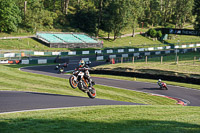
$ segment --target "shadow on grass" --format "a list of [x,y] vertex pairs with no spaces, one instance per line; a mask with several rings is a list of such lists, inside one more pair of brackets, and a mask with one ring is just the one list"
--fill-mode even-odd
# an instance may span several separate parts
[[[82,120],[77,120],[70,118],[68,118],[66,113],[65,117],[60,117],[54,120],[50,119],[39,119],[31,118],[9,119],[1,119],[0,124],[0,130],[2,133],[5,132],[57,132],[55,133],[62,132],[90,132],[101,133],[122,132],[177,132],[191,132],[200,132],[200,130],[199,125],[179,122],[173,121],[169,121],[147,120],[118,120],[118,122],[116,122],[112,123],[108,121],[106,122],[92,122],[88,119],[86,118]],[[102,117],[101,121],[104,120]]]

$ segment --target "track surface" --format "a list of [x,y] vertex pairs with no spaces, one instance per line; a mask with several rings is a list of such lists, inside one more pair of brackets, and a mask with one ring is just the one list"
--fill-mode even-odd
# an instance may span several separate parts
[[[4,112],[8,112],[26,110],[42,109],[51,108],[55,108],[72,107],[81,106],[104,105],[141,105],[141,104],[125,102],[116,101],[100,99],[96,98],[94,99],[90,99],[86,97],[79,97],[63,95],[49,94],[40,93],[26,92],[0,91],[0,113]],[[186,103],[190,106],[200,106],[200,91],[198,90],[180,87],[172,86],[168,86],[169,90],[160,90],[156,84],[131,81],[120,80],[101,78],[95,77],[91,78],[98,84],[104,85],[126,89],[139,91],[163,95],[171,97],[180,99]],[[22,71],[30,72],[34,73],[47,75],[57,77],[65,78],[69,78],[69,75],[57,74],[55,69],[55,64],[50,66],[40,66],[21,68]],[[72,70],[78,65],[77,63],[80,58],[75,59],[71,60],[67,70]],[[92,62],[91,66],[101,65],[106,63],[104,62]]]

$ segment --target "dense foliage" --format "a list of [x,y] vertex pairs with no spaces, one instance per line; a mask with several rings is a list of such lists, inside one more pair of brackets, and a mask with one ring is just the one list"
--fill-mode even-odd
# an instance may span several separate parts
[[186,22],[193,23],[194,18],[196,20],[194,23],[194,28],[200,31],[200,8],[199,10],[200,4],[199,0],[27,0],[0,0],[0,32],[8,32],[17,31],[17,28],[21,28],[33,32],[55,28],[63,29],[67,27],[73,27],[73,29],[78,29],[84,32],[90,33],[98,36],[100,30],[109,33],[107,34],[113,33],[115,38],[120,35],[121,31],[126,27],[131,27],[134,36],[135,28],[139,26],[158,26],[169,27],[169,23],[176,26],[174,28],[182,28]]
[[196,17],[195,24],[194,22],[194,27],[196,30],[200,30],[200,1],[198,0],[194,0],[194,6],[193,13]]
[[21,21],[20,11],[19,9],[16,5],[12,0],[0,0],[0,32],[9,32],[13,31],[16,32],[17,30],[18,25]]

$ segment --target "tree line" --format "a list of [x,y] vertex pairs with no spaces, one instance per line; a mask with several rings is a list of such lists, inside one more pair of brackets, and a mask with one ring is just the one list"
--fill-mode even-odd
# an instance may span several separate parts
[[200,30],[200,0],[0,0],[0,32],[16,32],[20,28],[24,29],[30,32],[34,32],[47,29],[58,28],[64,28],[68,26],[79,29],[84,32],[90,33],[97,36],[99,35],[99,31],[101,30],[108,33],[108,37],[112,32],[115,38],[120,35],[121,31],[126,27],[132,28],[133,36],[136,28],[140,25],[149,26],[147,25],[155,26],[170,27],[169,23],[175,25],[175,28],[182,28],[187,23],[193,23],[195,30]]

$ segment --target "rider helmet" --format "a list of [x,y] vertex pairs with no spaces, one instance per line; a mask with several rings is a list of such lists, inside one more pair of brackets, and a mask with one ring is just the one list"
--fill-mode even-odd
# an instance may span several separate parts
[[80,60],[79,65],[79,67],[83,67],[85,65],[85,61],[84,60]]
[[161,82],[161,79],[159,79],[158,82]]

